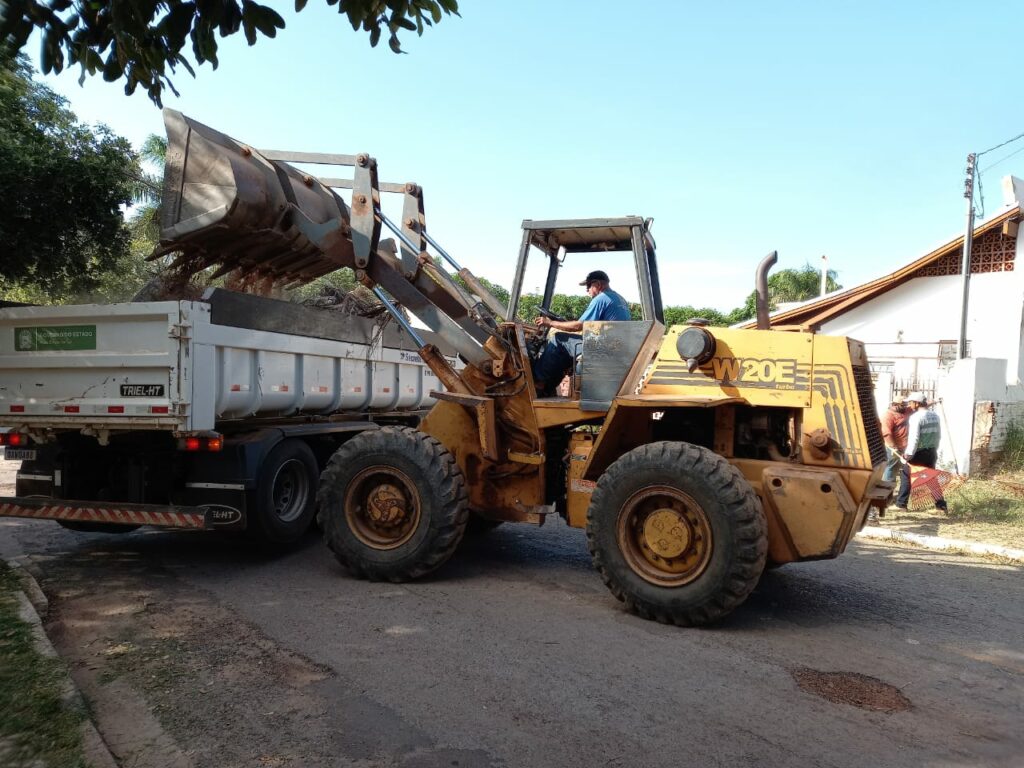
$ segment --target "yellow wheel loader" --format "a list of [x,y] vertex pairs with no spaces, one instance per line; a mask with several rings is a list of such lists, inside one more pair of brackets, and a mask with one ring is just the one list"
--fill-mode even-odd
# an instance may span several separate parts
[[[164,110],[169,139],[162,218],[162,253],[176,252],[179,269],[208,269],[265,285],[297,286],[341,267],[351,267],[419,346],[419,353],[444,386],[418,429],[386,427],[357,434],[324,462],[318,495],[318,514],[327,544],[352,575],[399,582],[428,574],[452,556],[468,524],[543,523],[548,515],[560,515],[573,527],[585,528],[594,565],[613,594],[639,616],[686,626],[712,624],[750,595],[766,566],[837,557],[874,507],[885,508],[893,488],[881,479],[886,461],[863,344],[850,339],[769,327],[766,291],[773,254],[757,268],[758,329],[711,328],[700,320],[665,328],[651,223],[639,217],[525,222],[517,269],[507,307],[441,247],[427,230],[421,187],[378,182],[376,161],[368,155],[320,155],[256,150],[171,110]],[[617,252],[630,253],[637,274],[642,320],[584,323],[567,397],[538,397],[531,366],[545,344],[536,325],[517,319],[528,258],[538,252],[549,267],[540,312],[549,314],[560,268],[571,255]],[[406,311],[438,334],[457,354],[453,359],[420,338]],[[394,222],[383,211],[382,192],[402,195],[402,219]],[[313,163],[351,169],[351,178],[333,178],[301,170]],[[576,273],[590,267],[580,258]]]

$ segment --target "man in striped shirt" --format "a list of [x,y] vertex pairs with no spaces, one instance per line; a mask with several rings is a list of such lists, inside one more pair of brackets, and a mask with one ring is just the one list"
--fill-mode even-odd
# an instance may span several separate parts
[[[903,454],[906,461],[902,468],[901,485],[897,505],[901,511],[905,511],[909,502],[910,492],[910,464],[935,469],[937,458],[937,452],[941,437],[941,423],[938,415],[926,407],[926,400],[922,392],[912,392],[907,398],[907,403],[911,413],[908,423],[908,431],[906,449]],[[947,505],[940,491],[933,491],[935,507],[941,511],[946,511]]]

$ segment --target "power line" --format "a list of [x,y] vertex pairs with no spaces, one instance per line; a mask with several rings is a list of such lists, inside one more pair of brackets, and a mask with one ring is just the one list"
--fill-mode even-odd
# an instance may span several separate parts
[[1014,137],[983,151],[975,154],[979,157],[1009,144],[1018,140],[1024,137],[1024,132]]
[[1010,153],[1000,159],[995,161],[979,171],[979,173],[984,173],[1014,156],[1024,151],[1024,147],[1022,147]]
[[982,173],[980,172],[976,176],[978,192],[978,198],[980,206],[980,210],[978,214],[978,218],[984,219],[985,214],[984,195],[982,180]]
[[980,205],[979,217],[984,218],[985,213],[984,194],[982,179],[983,175],[999,165],[1024,151],[1024,147],[1021,147],[986,166],[978,171],[977,176],[978,197]]

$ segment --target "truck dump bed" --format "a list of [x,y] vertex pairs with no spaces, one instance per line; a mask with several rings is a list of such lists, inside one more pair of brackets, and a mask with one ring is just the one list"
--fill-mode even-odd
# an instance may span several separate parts
[[180,434],[214,430],[221,422],[267,417],[324,416],[343,413],[418,410],[434,404],[430,392],[441,385],[419,357],[416,344],[393,323],[382,330],[377,321],[215,289],[204,300],[9,308],[0,310],[0,428],[107,430],[168,430]]

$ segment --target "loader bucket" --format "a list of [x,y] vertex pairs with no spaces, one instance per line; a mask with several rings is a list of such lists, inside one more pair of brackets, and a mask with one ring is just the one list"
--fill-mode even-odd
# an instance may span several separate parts
[[216,265],[216,276],[233,272],[238,278],[269,281],[280,285],[306,282],[353,262],[349,207],[337,194],[317,179],[284,162],[270,160],[255,150],[170,108],[163,111],[168,140],[160,221],[161,246],[155,255],[179,252],[175,265],[193,273]]

